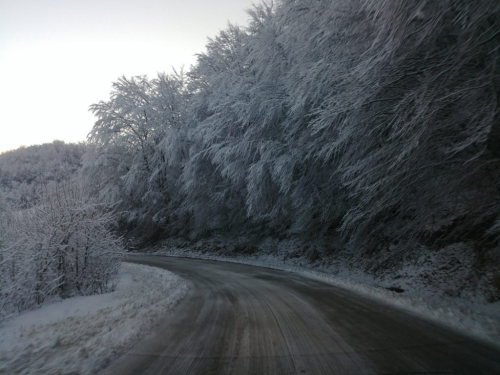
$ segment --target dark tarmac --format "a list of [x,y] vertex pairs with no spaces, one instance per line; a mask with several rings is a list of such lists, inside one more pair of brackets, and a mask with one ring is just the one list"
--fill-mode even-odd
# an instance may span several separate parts
[[187,296],[150,336],[143,340],[130,351],[124,354],[106,370],[106,374],[374,374],[500,374],[500,350],[397,309],[363,297],[349,291],[291,273],[270,269],[231,263],[168,257],[132,255],[126,261],[165,268],[186,279],[191,289]]

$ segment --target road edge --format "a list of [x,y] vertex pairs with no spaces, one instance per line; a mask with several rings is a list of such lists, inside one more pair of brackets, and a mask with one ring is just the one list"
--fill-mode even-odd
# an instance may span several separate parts
[[383,288],[361,283],[357,281],[341,279],[328,273],[296,266],[270,264],[265,262],[242,259],[237,259],[219,256],[198,254],[195,256],[191,254],[179,255],[161,251],[153,253],[130,252],[126,255],[149,255],[161,257],[168,257],[242,264],[251,266],[271,269],[298,274],[307,278],[322,282],[326,284],[345,289],[378,302],[401,310],[420,318],[446,327],[456,332],[496,348],[500,350],[500,323],[488,317],[473,313],[467,314],[451,306],[432,306],[422,299],[403,296]]

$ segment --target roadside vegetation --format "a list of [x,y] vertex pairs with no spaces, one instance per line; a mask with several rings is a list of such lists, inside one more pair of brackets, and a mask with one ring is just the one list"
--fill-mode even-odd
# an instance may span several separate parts
[[[152,77],[121,77],[114,85],[110,99],[90,106],[98,120],[88,138],[92,151],[85,160],[85,174],[100,181],[100,197],[119,203],[121,231],[144,246],[165,238],[182,238],[191,241],[220,236],[238,241],[232,252],[262,251],[261,240],[282,242],[293,238],[303,242],[295,256],[327,261],[341,257],[363,260],[364,272],[395,271],[404,263],[418,264],[421,259],[447,258],[445,266],[430,262],[427,266],[429,275],[457,267],[467,272],[465,289],[481,284],[487,297],[495,301],[494,276],[498,271],[500,223],[500,81],[498,37],[500,30],[500,6],[498,2],[461,0],[429,1],[380,1],[376,0],[300,1],[285,0],[253,6],[247,28],[231,25],[210,40],[195,65],[186,71]],[[461,249],[456,257],[451,249]]]
[[[0,166],[9,166],[14,173],[4,173],[0,178],[3,188],[3,198],[0,209],[0,320],[22,311],[42,305],[45,301],[56,298],[64,299],[77,295],[91,295],[114,290],[115,280],[123,253],[123,239],[113,232],[116,216],[112,207],[100,201],[93,193],[94,189],[76,174],[77,168],[67,168],[72,162],[64,158],[53,160],[50,151],[55,147],[71,150],[83,149],[82,145],[65,145],[61,143],[55,143],[0,155]],[[40,165],[50,161],[52,165],[40,173]],[[19,195],[18,186],[25,186],[26,190]],[[74,162],[77,166],[81,158],[75,156]]]
[[[55,182],[55,187],[30,193],[33,179],[28,173],[21,183],[13,177],[6,184],[4,161],[28,150],[0,155],[0,179],[4,203],[26,211],[7,214],[2,239],[2,297],[14,295],[16,275],[31,275],[21,305],[37,302],[39,290],[65,295],[101,291],[96,285],[108,285],[121,247],[117,232],[140,248],[168,238],[190,243],[221,237],[235,242],[230,252],[273,252],[284,258],[301,258],[327,264],[343,258],[370,274],[396,274],[409,264],[423,268],[422,280],[459,268],[462,286],[449,294],[457,296],[481,286],[481,297],[495,303],[500,297],[496,288],[500,261],[500,47],[500,3],[488,0],[396,1],[362,0],[282,0],[253,6],[247,27],[231,25],[209,40],[194,66],[154,77],[122,77],[112,84],[110,99],[89,106],[97,119],[85,145],[69,146],[78,156],[60,165],[77,166],[80,184]],[[11,261],[24,252],[37,272],[27,271]],[[87,251],[92,252],[96,264],[84,272],[81,263]],[[292,253],[280,251],[290,241],[301,244]],[[109,266],[96,266],[109,256]]]

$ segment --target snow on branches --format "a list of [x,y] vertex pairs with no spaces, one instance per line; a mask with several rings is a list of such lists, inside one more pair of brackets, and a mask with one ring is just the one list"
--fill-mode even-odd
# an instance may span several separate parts
[[109,171],[108,191],[117,186],[128,218],[142,224],[156,222],[164,234],[180,223],[186,233],[197,235],[215,230],[229,232],[262,225],[273,233],[335,232],[346,241],[364,241],[376,236],[428,242],[469,240],[492,243],[499,236],[500,204],[499,50],[500,4],[486,0],[400,1],[356,0],[282,0],[276,3],[256,5],[249,12],[250,20],[248,28],[231,25],[210,41],[186,76],[176,75],[149,80],[144,77],[120,78],[109,101],[91,106],[98,119],[89,139],[98,149],[98,157]]
[[42,304],[45,299],[56,296],[64,299],[74,295],[88,295],[106,292],[113,289],[114,285],[113,279],[118,270],[123,252],[122,239],[111,232],[115,220],[110,208],[104,205],[88,194],[88,188],[82,183],[71,183],[49,184],[43,193],[39,204],[29,209],[4,213],[0,221],[3,236],[0,240],[0,318],[16,311],[21,311]]

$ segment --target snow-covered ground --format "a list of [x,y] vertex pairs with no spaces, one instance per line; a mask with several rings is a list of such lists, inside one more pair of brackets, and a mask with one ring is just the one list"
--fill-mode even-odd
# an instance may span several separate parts
[[[334,285],[346,288],[421,316],[500,347],[500,301],[488,302],[483,295],[460,285],[471,272],[466,267],[472,261],[466,258],[467,252],[459,246],[455,248],[446,248],[431,255],[415,254],[412,259],[405,259],[396,267],[381,269],[374,273],[366,272],[365,261],[357,257],[351,257],[341,254],[327,261],[312,261],[305,255],[297,256],[293,255],[301,244],[285,242],[277,246],[271,243],[267,248],[261,245],[257,254],[235,254],[227,250],[231,248],[223,241],[214,239],[193,244],[170,240],[149,250],[149,254],[179,256],[242,263],[273,268],[301,274]],[[461,291],[459,294],[452,292],[459,287]],[[391,287],[403,292],[390,291]],[[366,264],[375,262],[372,257]]]
[[187,293],[188,287],[184,280],[168,271],[153,267],[124,263],[119,272],[120,280],[115,291],[107,294],[84,297],[76,297],[47,304],[36,310],[25,312],[18,316],[2,322],[0,329],[0,374],[8,373],[25,374],[93,374],[107,365],[111,360],[131,347],[140,339],[149,333],[158,321],[174,308]]

